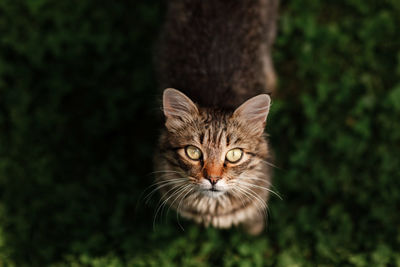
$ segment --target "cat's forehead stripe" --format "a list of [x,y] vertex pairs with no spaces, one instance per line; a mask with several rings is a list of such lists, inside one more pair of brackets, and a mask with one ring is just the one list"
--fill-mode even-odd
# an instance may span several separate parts
[[199,139],[199,143],[203,145],[204,139],[204,132],[200,132],[199,137],[198,135]]
[[206,145],[204,144],[209,143],[209,129],[205,129],[203,136],[202,145]]
[[[227,127],[216,124],[217,125],[211,125],[211,127],[207,128],[205,128],[205,130],[199,134],[199,139],[201,144],[204,145],[208,144],[209,145],[218,145],[216,146],[222,145],[226,145],[226,128]],[[223,142],[225,143],[220,143]]]
[[221,142],[227,140],[223,137],[225,137],[225,129],[223,128],[221,128],[218,135],[217,143],[223,146],[227,145],[225,144],[227,143],[223,143]]

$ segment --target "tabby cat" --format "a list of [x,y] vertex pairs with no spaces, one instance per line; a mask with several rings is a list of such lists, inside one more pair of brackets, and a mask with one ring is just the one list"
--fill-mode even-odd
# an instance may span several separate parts
[[170,205],[182,216],[207,226],[211,225],[218,228],[228,228],[234,225],[243,225],[250,234],[258,234],[263,230],[271,179],[270,161],[271,155],[264,130],[271,102],[269,94],[275,89],[275,77],[270,52],[275,36],[276,20],[278,0],[254,0],[250,1],[238,0],[169,0],[167,16],[157,56],[159,71],[160,83],[165,88],[163,96],[163,111],[166,119],[165,126],[159,141],[159,152],[156,157],[157,186],[162,195],[162,203]]

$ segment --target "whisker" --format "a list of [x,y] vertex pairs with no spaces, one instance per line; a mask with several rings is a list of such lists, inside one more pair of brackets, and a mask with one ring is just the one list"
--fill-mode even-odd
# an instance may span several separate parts
[[[169,192],[175,189],[175,190],[170,196],[163,200],[163,202],[158,207],[156,211],[155,216],[153,222],[153,228],[155,231],[155,223],[158,213],[162,207],[166,204],[169,199],[175,195],[175,193],[181,189],[182,185],[177,185],[179,186],[175,186],[164,195],[168,195]],[[160,199],[159,203],[160,203],[162,199]]]
[[[255,203],[255,206],[257,211],[259,215],[263,217],[266,215],[265,212],[266,206],[265,201],[261,200],[258,196],[246,191],[246,190],[240,187],[236,187],[237,191],[238,190],[248,198],[251,202]],[[248,188],[245,189],[249,190]],[[250,191],[252,191],[251,189]],[[254,202],[255,201],[257,202]]]
[[260,159],[261,162],[270,166],[277,169],[281,170],[283,169],[279,167],[270,162],[263,160]]
[[265,211],[266,209],[267,211],[268,207],[268,206],[265,200],[261,199],[252,189],[248,188],[247,189],[249,192],[248,193],[252,194],[259,202],[260,203],[262,204],[264,216],[265,214],[266,216]]
[[174,178],[170,179],[157,181],[150,186],[151,187],[161,184],[166,183],[173,181],[184,180],[186,180],[186,177],[177,177],[179,178]]
[[258,178],[252,177],[240,177],[244,180],[252,180],[259,181],[263,183],[264,183],[269,186],[272,186],[272,183],[269,181],[265,179]]
[[143,193],[148,190],[152,187],[156,186],[160,184],[167,183],[173,181],[181,180],[185,180],[186,177],[178,177],[176,178],[175,178],[164,180],[157,181],[155,182],[151,185],[145,189]]
[[166,213],[166,215],[167,217],[170,210],[172,206],[173,208],[173,205],[180,196],[185,193],[186,189],[190,187],[190,184],[186,184],[188,185],[183,186],[182,190],[178,193],[176,194],[180,194],[178,196],[174,198],[174,199],[169,205],[169,207]]
[[188,192],[182,197],[178,204],[176,216],[177,216],[177,220],[178,224],[183,231],[184,231],[184,229],[180,223],[179,216],[180,210],[180,206],[182,202],[186,197],[189,194],[194,190],[193,186],[192,188],[189,188]]
[[172,185],[179,184],[183,184],[187,182],[184,181],[176,181],[172,182],[166,183],[159,185],[155,188],[145,197],[146,201],[145,203],[148,204],[148,203],[153,195],[162,188]]
[[[154,183],[143,190],[140,194],[137,201],[135,209],[137,210],[140,203],[144,200],[146,200],[144,204],[148,204],[149,200],[149,198],[159,189],[153,189],[151,188],[156,187],[162,184],[172,182],[172,181],[185,180],[186,177],[177,177],[179,178],[174,178],[166,180],[158,181],[154,182]],[[149,191],[150,189],[151,191],[145,197],[143,197],[144,194]]]
[[[244,193],[248,194],[253,197],[261,203],[263,208],[266,208],[266,204],[265,200],[261,199],[254,191],[249,188],[245,187],[244,188],[238,187],[238,189],[242,189]],[[248,192],[249,190],[251,192]],[[248,191],[246,191],[247,189]]]
[[[269,181],[268,180],[254,177],[243,177],[244,180],[254,180],[266,183],[269,186],[273,188],[275,188],[275,186]],[[277,192],[279,194],[276,190],[275,192]]]
[[239,183],[249,186],[258,188],[266,190],[271,193],[275,195],[281,200],[283,200],[281,196],[276,192],[270,189],[269,188],[254,184],[249,183],[242,181],[237,181],[237,183]]
[[232,188],[232,193],[235,198],[239,198],[239,199],[241,202],[244,209],[246,206],[241,195],[237,193],[238,191],[237,192],[235,188]]
[[185,185],[181,185],[183,186],[178,190],[175,191],[171,196],[173,195],[172,203],[168,203],[168,201],[165,203],[161,211],[161,216],[163,216],[164,210],[166,206],[167,203],[169,207],[168,208],[165,217],[166,220],[168,215],[168,214],[171,208],[172,206],[173,208],[173,203],[183,194],[190,185],[186,184]]
[[[181,182],[186,182],[185,176],[180,178],[171,179],[163,181],[159,181],[153,184],[144,190],[142,193],[143,194],[147,191],[154,187],[150,193],[148,193],[144,199],[148,199],[149,198],[158,190],[166,186],[174,184]],[[149,201],[146,201],[146,205],[148,202]]]

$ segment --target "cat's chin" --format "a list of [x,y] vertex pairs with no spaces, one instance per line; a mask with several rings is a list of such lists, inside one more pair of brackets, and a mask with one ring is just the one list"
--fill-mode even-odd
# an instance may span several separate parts
[[203,194],[208,197],[213,198],[217,198],[225,194],[225,191],[217,190],[208,189],[206,190],[202,190],[202,194]]

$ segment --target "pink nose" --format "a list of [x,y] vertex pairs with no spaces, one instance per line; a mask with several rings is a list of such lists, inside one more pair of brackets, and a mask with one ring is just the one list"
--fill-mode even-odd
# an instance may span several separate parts
[[207,178],[210,182],[213,186],[214,185],[222,178],[218,176],[213,176],[211,177],[207,177]]

